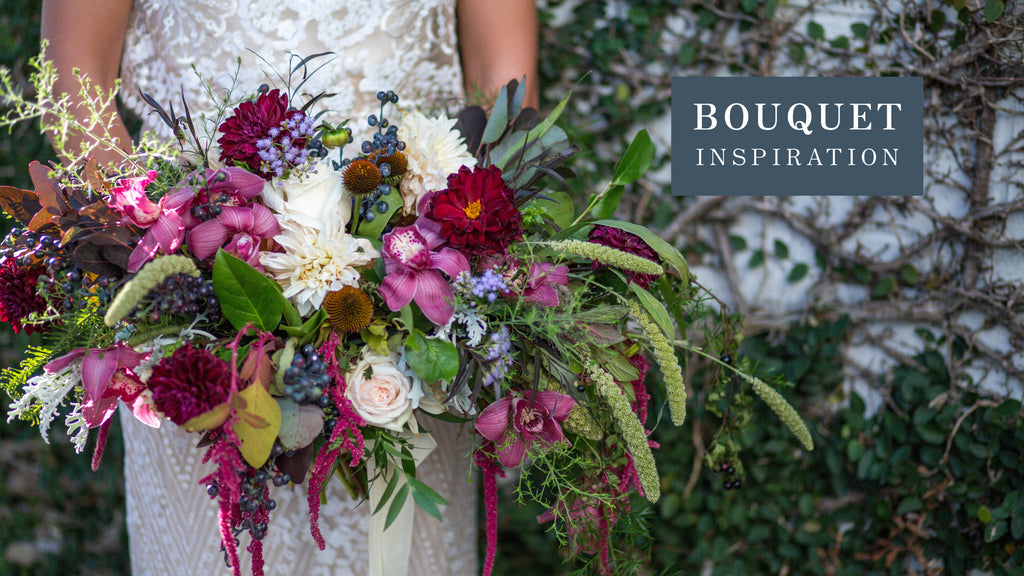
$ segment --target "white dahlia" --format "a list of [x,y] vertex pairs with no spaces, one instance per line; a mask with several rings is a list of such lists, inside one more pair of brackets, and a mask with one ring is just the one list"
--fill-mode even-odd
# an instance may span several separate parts
[[305,317],[320,307],[327,293],[339,290],[345,286],[357,287],[360,276],[359,268],[372,263],[380,254],[367,239],[353,237],[345,232],[337,214],[317,229],[306,226],[293,219],[281,218],[282,233],[274,239],[285,252],[261,252],[260,262],[282,287],[284,295],[292,301],[301,315]]
[[405,213],[417,216],[417,207],[420,199],[429,192],[445,189],[448,175],[457,172],[461,166],[474,167],[477,160],[470,153],[462,135],[454,127],[457,120],[445,117],[430,118],[416,110],[403,114],[399,130],[399,139],[406,143],[405,155],[408,161],[408,171],[401,183],[400,189],[403,199]]

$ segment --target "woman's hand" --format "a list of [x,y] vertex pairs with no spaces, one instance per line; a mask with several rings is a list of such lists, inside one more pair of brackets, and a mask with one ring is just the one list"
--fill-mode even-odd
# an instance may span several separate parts
[[537,69],[537,41],[538,29],[536,7],[533,0],[458,0],[458,27],[461,57],[466,91],[472,100],[481,98],[491,102],[500,88],[512,79],[520,80],[525,74],[527,91],[524,106],[537,107],[539,103]]
[[[48,42],[46,56],[57,67],[58,77],[54,87],[57,98],[65,92],[77,107],[74,111],[81,122],[88,123],[90,115],[82,105],[81,86],[72,71],[77,68],[81,76],[90,78],[94,86],[107,94],[114,89],[119,73],[121,54],[133,0],[42,0],[42,38]],[[103,113],[109,120],[109,131],[97,126],[90,134],[70,134],[67,150],[77,152],[82,144],[110,136],[120,151],[107,146],[94,149],[92,155],[101,165],[118,164],[132,147],[131,140],[115,108],[111,106]]]

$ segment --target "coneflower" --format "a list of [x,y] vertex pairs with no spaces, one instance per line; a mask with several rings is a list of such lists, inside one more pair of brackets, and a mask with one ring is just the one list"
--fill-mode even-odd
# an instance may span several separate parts
[[360,289],[350,286],[345,286],[341,290],[330,292],[324,297],[323,308],[327,313],[330,326],[336,332],[340,334],[357,333],[369,326],[373,315],[373,308],[371,298]]

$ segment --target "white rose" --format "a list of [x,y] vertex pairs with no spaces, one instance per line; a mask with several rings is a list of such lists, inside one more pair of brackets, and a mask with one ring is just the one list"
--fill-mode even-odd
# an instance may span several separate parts
[[346,377],[346,396],[352,403],[356,411],[368,424],[400,432],[411,416],[413,409],[410,397],[411,381],[395,365],[398,359],[396,354],[385,356],[372,352],[367,352]]
[[290,217],[302,224],[317,229],[330,210],[337,210],[343,226],[347,224],[351,216],[351,203],[349,195],[343,185],[341,173],[335,170],[328,159],[323,159],[313,167],[311,171],[296,171],[286,180],[273,179],[264,189],[262,196],[265,204],[277,213]]

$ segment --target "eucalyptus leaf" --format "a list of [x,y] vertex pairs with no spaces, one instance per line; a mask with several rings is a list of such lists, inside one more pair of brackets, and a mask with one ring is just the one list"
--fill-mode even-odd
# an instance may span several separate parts
[[459,364],[458,351],[451,342],[427,338],[421,331],[414,329],[406,343],[406,355],[409,365],[415,373],[428,382],[435,382],[441,380],[452,380],[458,372]]
[[614,185],[625,185],[633,182],[646,173],[652,162],[654,154],[654,148],[647,130],[642,128],[636,135],[623,156],[617,163],[612,181]]
[[544,121],[527,133],[514,140],[508,152],[493,164],[503,171],[511,158],[511,154],[522,147],[528,141],[540,138],[553,126],[555,122],[564,110],[572,94],[571,89]]
[[508,91],[507,86],[502,86],[499,92],[495,103],[492,109],[491,115],[485,128],[482,140],[482,144],[489,144],[497,141],[508,126]]
[[273,331],[280,323],[284,307],[284,297],[275,282],[245,262],[219,248],[215,258],[213,270],[213,280],[215,291],[223,314],[236,329],[240,329],[249,323],[264,331]]

